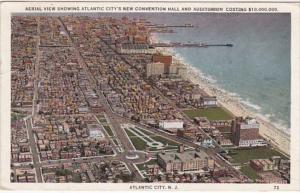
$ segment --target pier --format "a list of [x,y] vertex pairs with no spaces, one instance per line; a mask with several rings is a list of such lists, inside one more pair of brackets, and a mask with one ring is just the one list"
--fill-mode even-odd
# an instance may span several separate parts
[[183,28],[181,27],[185,28],[196,27],[193,25],[188,23],[186,24],[171,25],[159,24],[148,24],[148,25],[146,24],[147,27],[152,28]]
[[39,45],[40,48],[68,48],[72,46],[66,45]]
[[233,47],[233,44],[213,44],[197,43],[184,43],[173,42],[169,43],[157,43],[151,44],[155,47],[191,47],[200,48],[217,47]]
[[150,32],[159,33],[175,33],[174,29],[171,28],[190,28],[195,27],[194,25],[190,24],[178,24],[174,25],[158,24],[148,24],[144,25],[147,26],[150,30]]

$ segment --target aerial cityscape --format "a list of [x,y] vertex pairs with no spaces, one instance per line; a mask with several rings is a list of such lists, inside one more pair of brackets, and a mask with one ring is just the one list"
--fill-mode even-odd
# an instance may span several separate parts
[[251,112],[240,103],[213,86],[205,79],[173,53],[172,49],[195,49],[208,51],[212,48],[231,50],[236,46],[233,42],[159,41],[158,34],[167,35],[198,27],[186,21],[175,25],[166,23],[162,24],[152,22],[145,17],[130,17],[126,15],[115,17],[111,14],[97,17],[86,15],[13,15],[11,21],[11,168],[10,181],[16,183],[133,183],[137,182],[148,183],[152,182],[173,183],[272,183],[281,184],[290,183],[290,138],[289,133]]

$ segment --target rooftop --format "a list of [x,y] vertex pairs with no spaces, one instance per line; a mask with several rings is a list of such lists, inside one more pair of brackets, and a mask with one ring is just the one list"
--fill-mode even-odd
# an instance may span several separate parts
[[158,156],[166,162],[185,162],[197,159],[202,160],[207,158],[208,156],[205,152],[201,151],[202,152],[192,151],[188,151],[180,153],[176,152],[177,153],[172,152],[164,153],[159,153]]

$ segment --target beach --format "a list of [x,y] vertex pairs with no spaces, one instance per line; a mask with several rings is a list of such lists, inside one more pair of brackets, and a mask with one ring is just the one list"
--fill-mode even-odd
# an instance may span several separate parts
[[[187,79],[193,83],[198,85],[204,92],[211,96],[216,96],[218,100],[218,104],[224,108],[235,116],[240,116],[244,117],[248,116],[253,117],[260,123],[260,127],[259,132],[266,140],[274,146],[278,148],[280,151],[286,155],[290,155],[290,135],[282,129],[278,128],[263,117],[253,112],[248,109],[241,103],[239,98],[232,94],[224,90],[219,88],[215,85],[213,81],[203,75],[199,69],[197,69],[191,65],[186,63],[179,58],[168,48],[156,48],[158,52],[167,55],[173,55],[173,62],[174,62],[187,68],[187,75],[188,75]],[[151,42],[157,42],[157,39],[155,35],[151,35]]]

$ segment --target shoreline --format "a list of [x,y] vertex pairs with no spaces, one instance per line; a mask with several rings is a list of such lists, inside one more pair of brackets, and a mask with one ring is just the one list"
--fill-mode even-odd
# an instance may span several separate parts
[[[259,132],[266,140],[275,146],[283,153],[286,155],[290,155],[290,134],[272,124],[268,120],[264,120],[263,115],[259,115],[258,113],[255,113],[248,109],[240,102],[238,98],[234,96],[230,96],[230,94],[224,90],[219,88],[211,81],[202,74],[201,70],[197,69],[190,64],[186,63],[178,58],[169,48],[155,48],[158,52],[167,55],[172,55],[174,61],[179,64],[187,68],[187,72],[188,76],[187,79],[193,83],[198,85],[200,89],[201,89],[206,93],[211,96],[216,96],[218,102],[220,106],[224,108],[235,116],[244,116],[242,117],[250,116],[256,119],[260,123],[260,127]],[[151,34],[151,42],[157,42],[156,34]]]

